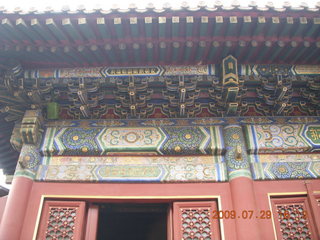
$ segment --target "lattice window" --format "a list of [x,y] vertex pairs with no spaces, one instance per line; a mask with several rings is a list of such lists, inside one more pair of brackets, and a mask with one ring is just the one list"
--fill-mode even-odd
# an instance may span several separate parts
[[219,224],[218,220],[213,220],[212,212],[217,209],[216,202],[179,202],[174,204],[174,239],[181,240],[215,240],[220,239],[220,233]]
[[46,201],[43,208],[42,213],[41,219],[40,226],[38,233],[37,239],[46,240],[75,240],[81,238],[83,221],[84,221],[84,216],[85,202],[52,201]]
[[276,227],[278,238],[284,240],[313,240],[315,235],[314,232],[314,227],[311,216],[311,211],[309,207],[307,202],[307,198],[300,197],[302,198],[290,198],[274,199],[272,200],[273,206],[273,211]]

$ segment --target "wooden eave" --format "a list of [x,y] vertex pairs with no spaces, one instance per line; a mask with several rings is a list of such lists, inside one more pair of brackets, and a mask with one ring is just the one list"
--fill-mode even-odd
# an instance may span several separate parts
[[309,8],[305,7],[295,8],[288,6],[277,9],[271,6],[261,7],[252,6],[248,7],[233,6],[229,8],[216,5],[211,7],[203,6],[193,9],[184,6],[177,10],[172,9],[167,6],[161,10],[150,7],[145,9],[132,8],[125,10],[116,9],[106,10],[99,9],[91,11],[86,10],[54,12],[50,10],[42,13],[37,11],[23,12],[18,9],[14,12],[0,11],[0,50],[1,64],[5,65],[9,62],[18,62],[27,68],[70,67],[93,66],[136,66],[159,65],[191,65],[220,63],[223,58],[230,54],[234,56],[242,63],[261,63],[320,64],[320,20],[319,7]]

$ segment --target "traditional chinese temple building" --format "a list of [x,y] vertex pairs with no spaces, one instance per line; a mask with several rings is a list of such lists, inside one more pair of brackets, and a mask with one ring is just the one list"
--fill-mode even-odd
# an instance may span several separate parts
[[166,5],[160,9],[149,4],[144,10],[131,5],[126,11],[115,7],[110,10],[96,9],[89,11],[80,7],[76,12],[64,7],[59,13],[47,8],[45,12],[0,9],[0,166],[8,176],[13,175],[12,187],[6,201],[0,201],[3,212],[0,227],[0,240],[62,239],[87,240],[182,240],[320,240],[320,5],[294,7],[287,5],[277,8],[270,4],[262,8],[254,4],[244,7],[235,4],[227,8],[217,2],[210,5],[200,3],[195,9],[183,3],[178,10]]

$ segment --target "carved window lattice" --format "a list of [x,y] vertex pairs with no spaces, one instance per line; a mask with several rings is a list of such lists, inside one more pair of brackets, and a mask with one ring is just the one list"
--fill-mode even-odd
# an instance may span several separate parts
[[38,232],[36,240],[72,240],[81,239],[83,231],[84,216],[85,208],[85,202],[69,201],[45,201],[42,211],[40,223]]
[[292,239],[293,237],[297,237],[297,239],[306,240],[311,240],[311,233],[309,227],[309,223],[307,219],[307,214],[303,205],[304,204],[291,204],[289,205],[278,205],[277,207],[277,211],[279,216],[280,224],[280,231],[282,232],[283,238],[284,239]]
[[73,239],[74,235],[75,221],[77,213],[77,208],[67,208],[51,207],[49,213],[50,215],[48,220],[47,227],[46,236],[46,240],[63,239]]
[[183,239],[186,240],[211,240],[211,234],[212,236],[210,225],[211,225],[210,220],[210,210],[208,209],[181,209],[183,234]]
[[276,224],[278,238],[282,240],[313,240],[315,236],[313,232],[314,226],[310,215],[311,215],[310,209],[307,202],[307,198],[296,198],[288,199],[290,198],[276,199],[273,200],[274,217],[277,223]]
[[213,219],[212,212],[217,210],[217,206],[215,201],[210,202],[178,202],[174,203],[173,207],[173,211],[174,219],[173,217],[174,235],[175,236],[174,240],[216,240],[220,239],[220,234],[219,223],[217,219]]

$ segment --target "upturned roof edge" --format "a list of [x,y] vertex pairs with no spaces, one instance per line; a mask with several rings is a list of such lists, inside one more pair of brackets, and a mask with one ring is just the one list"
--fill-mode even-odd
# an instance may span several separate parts
[[179,7],[172,7],[169,3],[165,3],[162,8],[156,8],[154,4],[150,3],[143,8],[139,8],[133,3],[128,5],[128,8],[122,10],[118,5],[114,5],[109,8],[104,8],[97,6],[92,9],[87,9],[82,5],[78,6],[76,10],[71,10],[70,6],[64,6],[58,11],[49,6],[44,9],[46,10],[39,10],[33,7],[27,10],[17,7],[12,10],[10,10],[2,6],[0,8],[0,14],[15,14],[24,15],[33,14],[37,15],[48,14],[77,14],[81,13],[87,14],[102,13],[100,14],[121,13],[141,13],[150,12],[159,13],[171,11],[188,11],[192,12],[201,10],[214,11],[230,11],[234,10],[245,11],[259,11],[266,12],[264,11],[286,12],[286,11],[291,12],[303,11],[316,12],[320,11],[320,2],[316,3],[314,6],[310,6],[306,3],[302,2],[299,6],[293,6],[288,2],[284,2],[282,7],[276,7],[273,2],[269,2],[264,6],[259,6],[256,2],[252,1],[251,3],[246,6],[242,6],[237,2],[235,2],[229,6],[225,6],[221,1],[215,1],[212,5],[204,1],[200,1],[196,7],[192,7],[186,2],[182,2]]

